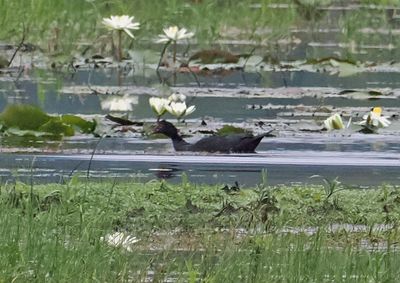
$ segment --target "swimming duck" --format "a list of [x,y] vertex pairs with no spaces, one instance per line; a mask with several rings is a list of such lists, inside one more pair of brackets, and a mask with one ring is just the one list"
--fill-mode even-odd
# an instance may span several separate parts
[[193,144],[188,143],[180,136],[176,127],[172,123],[162,120],[157,123],[153,133],[160,133],[165,135],[172,139],[174,149],[177,151],[208,152],[235,153],[254,153],[262,138],[269,134],[270,132],[255,136],[248,134],[235,134],[224,136],[214,136],[206,137]]

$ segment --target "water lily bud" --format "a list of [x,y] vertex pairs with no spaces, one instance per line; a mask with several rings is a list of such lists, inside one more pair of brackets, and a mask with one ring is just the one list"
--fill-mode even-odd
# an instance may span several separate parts
[[186,116],[194,112],[196,108],[195,107],[194,105],[187,107],[185,102],[171,102],[170,104],[166,106],[166,110],[171,114],[177,117],[178,118],[182,118],[180,117]]
[[155,97],[151,97],[149,100],[149,103],[152,109],[158,116],[162,116],[167,111],[166,106],[168,106],[169,102],[169,100],[164,98]]
[[171,101],[176,102],[184,102],[186,100],[186,96],[182,94],[172,93],[174,94],[170,95],[168,99]]
[[325,128],[329,131],[334,130],[344,129],[345,127],[341,117],[340,114],[336,113],[328,118],[324,121]]

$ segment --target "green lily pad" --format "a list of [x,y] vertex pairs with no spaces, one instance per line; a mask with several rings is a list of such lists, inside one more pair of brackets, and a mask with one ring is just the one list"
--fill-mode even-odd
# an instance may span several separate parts
[[41,131],[53,134],[53,135],[57,135],[72,136],[75,134],[73,127],[62,122],[60,118],[56,117],[53,117],[53,118],[39,128],[39,131]]
[[92,133],[96,127],[96,121],[87,121],[77,116],[73,115],[51,116],[42,111],[41,109],[35,106],[26,104],[16,105],[9,105],[0,115],[0,129],[5,135],[26,136],[42,137],[44,136],[48,137],[55,136],[73,136],[75,133],[75,127],[84,133]]
[[245,129],[237,127],[230,125],[224,125],[223,127],[217,130],[217,135],[221,136],[225,136],[231,134],[238,134],[247,133],[247,131]]
[[60,118],[63,123],[73,126],[77,128],[83,133],[93,133],[96,127],[96,120],[88,121],[78,116],[74,115],[66,114],[67,115],[62,115]]
[[45,113],[39,108],[35,106],[26,104],[16,105],[18,104],[14,104],[6,107],[6,108],[0,115],[0,123],[7,128],[17,128],[21,130],[39,130],[40,127],[51,119],[51,117]]

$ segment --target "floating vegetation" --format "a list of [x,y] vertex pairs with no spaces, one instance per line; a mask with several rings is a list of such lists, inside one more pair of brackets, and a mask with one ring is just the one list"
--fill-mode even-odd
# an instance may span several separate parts
[[39,108],[35,106],[24,104],[18,105],[14,104],[12,105],[8,105],[6,109],[0,114],[0,128],[2,135],[9,136],[9,135],[20,136],[51,137],[74,136],[76,129],[83,133],[90,134],[88,133],[93,133],[96,127],[96,122],[92,121],[87,121],[80,117],[75,115],[66,115],[52,116],[45,113]]
[[237,134],[248,133],[248,130],[242,129],[244,128],[237,127],[230,125],[224,125],[224,126],[220,128],[217,130],[217,134],[221,136],[224,136],[232,134]]

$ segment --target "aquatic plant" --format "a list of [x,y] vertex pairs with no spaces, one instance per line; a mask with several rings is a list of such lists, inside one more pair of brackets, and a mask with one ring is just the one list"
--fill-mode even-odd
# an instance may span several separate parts
[[180,29],[176,26],[170,26],[172,27],[165,28],[163,29],[164,33],[159,35],[159,39],[155,42],[160,43],[165,43],[165,49],[164,47],[165,50],[167,46],[172,43],[173,45],[173,61],[174,65],[176,63],[177,43],[179,40],[188,39],[194,36],[194,32],[187,32],[187,29],[183,28]]
[[339,181],[339,177],[335,177],[334,179],[330,179],[320,175],[312,175],[314,176],[310,176],[310,178],[321,178],[323,181],[323,186],[326,196],[326,200],[327,200],[335,193],[339,191],[347,189],[347,187],[343,187],[341,182]]
[[358,124],[362,126],[365,133],[366,132],[375,133],[379,128],[383,128],[388,127],[391,123],[386,116],[382,116],[382,108],[380,107],[374,107],[371,111],[363,116],[363,121],[359,122]]
[[159,121],[160,117],[167,112],[179,119],[192,113],[196,110],[196,106],[192,105],[188,107],[185,102],[186,96],[182,94],[178,94],[174,93],[167,98],[152,97],[149,99],[149,103],[152,109],[157,115],[157,121]]
[[345,127],[345,126],[342,119],[340,114],[336,113],[335,113],[324,121],[324,125],[327,130],[329,131],[333,130],[337,130],[344,129]]
[[188,107],[186,104],[186,102],[176,102],[172,101],[165,107],[168,112],[179,120],[184,116],[186,116],[192,113],[196,110],[196,106],[192,105]]
[[[219,185],[192,184],[183,180],[181,185],[155,181],[140,183],[131,180],[121,183],[113,181],[94,182],[82,181],[76,175],[64,184],[36,184],[10,183],[3,185],[0,197],[0,224],[3,230],[0,234],[0,277],[3,282],[86,282],[95,280],[101,282],[145,282],[156,277],[166,281],[168,276],[174,276],[176,282],[197,282],[187,280],[188,270],[197,274],[198,281],[219,282],[276,282],[277,278],[287,283],[311,278],[316,282],[349,282],[356,281],[365,282],[397,282],[399,277],[399,258],[396,244],[399,240],[398,223],[400,212],[398,207],[399,189],[387,186],[366,190],[346,190],[335,193],[340,201],[340,210],[329,210],[323,209],[326,204],[320,197],[325,195],[322,187],[292,185],[268,188],[268,193],[254,188],[244,188],[237,193],[225,193]],[[263,217],[258,216],[266,210],[271,214],[267,221],[274,232],[268,233],[257,228],[265,226]],[[253,213],[253,229],[244,228]],[[381,210],[385,204],[393,204],[392,209],[386,213]]]
[[175,102],[184,102],[186,100],[186,96],[182,94],[176,93],[174,93],[168,97],[169,100]]
[[180,41],[178,40],[186,39],[190,38],[194,36],[194,32],[187,32],[187,29],[184,28],[180,29],[176,26],[172,26],[163,30],[164,34],[159,35],[160,38],[156,41],[159,43],[174,42]]
[[159,121],[161,116],[165,114],[167,111],[168,110],[164,107],[170,102],[168,99],[159,97],[150,97],[149,102],[151,108],[157,115],[157,121]]
[[133,22],[134,17],[132,16],[123,15],[121,16],[112,16],[109,18],[103,18],[102,23],[107,27],[112,30],[116,30],[118,35],[117,58],[118,62],[122,60],[122,34],[123,30],[126,33],[133,39],[134,37],[130,30],[137,30],[140,28],[140,24],[137,22]]
[[22,104],[18,105],[14,104],[12,105],[8,105],[4,111],[0,115],[0,132],[2,135],[15,136],[31,136],[35,137],[60,138],[64,136],[71,136],[75,135],[75,129],[77,129],[83,133],[93,133],[96,127],[96,121],[88,121],[76,115],[61,115],[51,116],[44,112],[39,108],[35,106],[26,104]]

